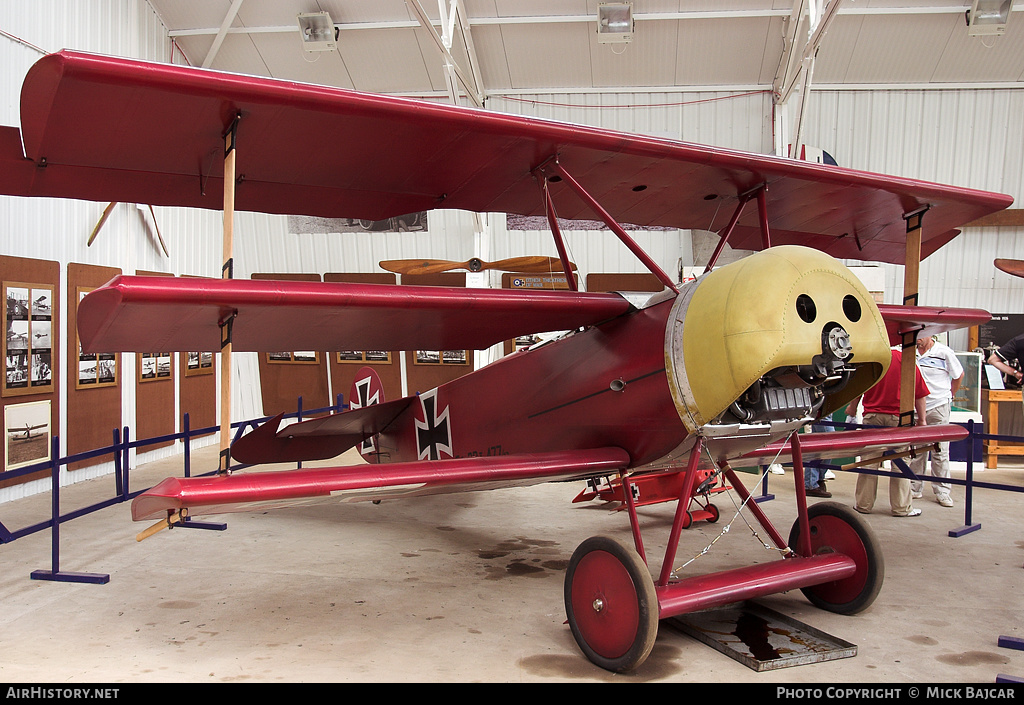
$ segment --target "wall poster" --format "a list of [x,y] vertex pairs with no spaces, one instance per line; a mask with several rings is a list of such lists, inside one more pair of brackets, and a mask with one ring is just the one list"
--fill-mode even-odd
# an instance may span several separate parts
[[6,334],[3,341],[6,372],[2,390],[3,397],[54,392],[52,336],[53,314],[53,287],[49,285],[4,282],[4,318],[6,322]]
[[185,376],[191,376],[213,374],[213,352],[188,352],[186,355]]
[[49,400],[15,404],[9,404],[4,408],[5,426],[5,469],[10,470],[28,465],[50,460],[50,435],[51,405]]
[[470,364],[469,350],[445,350],[447,351],[415,350],[414,364],[421,365],[435,365],[439,364],[452,365],[466,365]]
[[172,363],[172,354],[169,352],[161,353],[137,353],[137,365],[139,382],[147,382],[169,380],[173,380]]
[[[114,386],[118,385],[118,361],[116,353],[83,353],[80,339],[77,346],[78,372],[76,376],[76,389],[87,389]],[[79,287],[77,290],[79,303],[93,288]]]
[[311,351],[302,351],[298,352],[285,352],[267,353],[267,361],[271,363],[285,363],[308,364],[319,364],[319,353]]
[[391,364],[391,353],[387,351],[340,351],[336,354],[338,363],[378,363]]

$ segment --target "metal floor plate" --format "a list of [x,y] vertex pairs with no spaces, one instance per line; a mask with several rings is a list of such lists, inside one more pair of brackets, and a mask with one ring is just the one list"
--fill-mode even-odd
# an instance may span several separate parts
[[665,620],[672,626],[757,671],[765,671],[856,656],[856,646],[753,602],[748,602],[723,608],[679,616]]

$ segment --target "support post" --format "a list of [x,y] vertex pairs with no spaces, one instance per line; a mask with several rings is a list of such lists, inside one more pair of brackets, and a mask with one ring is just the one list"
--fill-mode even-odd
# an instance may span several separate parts
[[[919,304],[919,281],[922,235],[921,227],[924,214],[928,209],[928,205],[903,215],[906,225],[906,252],[904,270],[904,284],[903,305],[915,306]],[[900,426],[914,426],[916,356],[914,351],[916,344],[916,332],[903,337],[902,348],[900,398]]]
[[[235,142],[240,115],[236,115],[225,136],[224,179],[223,199],[224,203],[223,228],[223,256],[222,279],[233,279],[233,240],[236,156]],[[222,333],[221,340],[221,393],[219,473],[226,474],[230,473],[230,464],[232,377],[232,347],[231,336],[234,316],[232,315],[221,322]]]

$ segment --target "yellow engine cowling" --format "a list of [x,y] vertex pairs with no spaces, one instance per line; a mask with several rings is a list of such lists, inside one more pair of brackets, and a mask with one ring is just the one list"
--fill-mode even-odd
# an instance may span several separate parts
[[666,356],[673,396],[680,416],[690,433],[704,432],[716,424],[755,424],[799,420],[800,413],[816,416],[831,413],[872,386],[885,372],[891,358],[886,330],[873,298],[853,273],[835,259],[819,251],[799,246],[777,246],[717,269],[685,287],[676,300],[667,331]]

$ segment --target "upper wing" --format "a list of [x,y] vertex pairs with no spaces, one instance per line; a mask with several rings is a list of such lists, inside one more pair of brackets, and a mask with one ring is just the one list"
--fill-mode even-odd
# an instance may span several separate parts
[[[950,240],[962,225],[1013,203],[1007,196],[834,167],[448,105],[364,94],[349,90],[63,51],[40,59],[28,72],[22,89],[22,135],[14,128],[0,128],[0,193],[222,209],[223,135],[238,115],[235,203],[239,210],[376,220],[435,207],[539,215],[545,212],[534,170],[554,158],[620,223],[718,230],[725,226],[740,196],[765,184],[772,244],[801,244],[821,249],[838,258],[902,263],[905,257],[905,214],[927,206],[921,256],[926,256]],[[552,197],[560,218],[594,218],[588,206],[564,183],[551,183]],[[762,249],[758,208],[747,208],[729,242],[739,249]]]
[[[804,434],[800,434],[799,443],[802,457],[805,461],[847,457],[854,455],[879,455],[885,451],[906,448],[923,448],[941,442],[951,442],[961,440],[968,436],[967,428],[954,424],[945,425],[857,429],[850,431],[838,431]],[[792,448],[788,440],[781,440],[741,456],[741,461],[753,461],[759,464],[767,462],[792,462]]]
[[234,351],[341,350],[481,349],[519,335],[568,329],[595,324],[630,311],[631,305],[619,294],[560,291],[537,291],[341,283],[120,276],[84,297],[78,312],[78,329],[84,351],[219,351],[221,347],[221,323],[230,319]]
[[233,505],[261,502],[283,502],[335,495],[364,500],[424,495],[528,485],[562,479],[603,475],[625,468],[629,463],[629,454],[618,448],[599,448],[590,450],[399,463],[248,473],[192,478],[168,478],[135,498],[132,504],[133,520],[144,520],[187,508],[190,513],[215,513]]
[[991,314],[981,309],[962,309],[884,304],[879,304],[878,309],[884,320],[891,345],[900,345],[904,334],[915,334],[918,338],[985,323],[991,319]]

